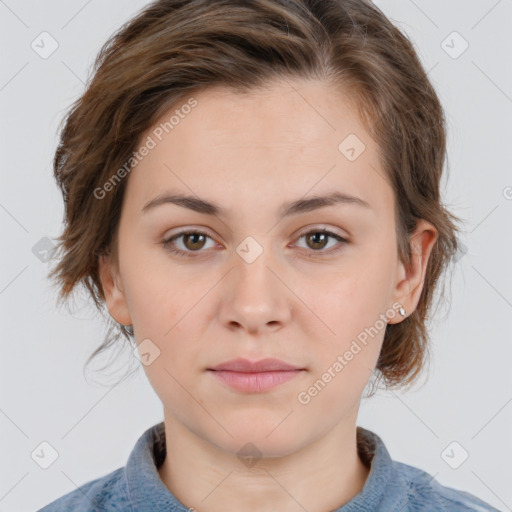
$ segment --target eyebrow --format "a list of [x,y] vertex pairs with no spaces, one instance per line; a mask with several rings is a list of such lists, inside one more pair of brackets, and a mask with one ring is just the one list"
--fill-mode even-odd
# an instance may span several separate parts
[[[339,192],[333,192],[323,196],[314,196],[293,201],[282,205],[279,210],[279,218],[282,218],[298,214],[313,211],[325,207],[340,204],[351,205],[355,205],[370,209],[371,207],[369,203],[359,197]],[[227,216],[228,211],[217,203],[189,195],[185,195],[180,193],[164,193],[151,200],[143,206],[142,213],[145,213],[163,204],[174,204],[194,211],[198,213],[215,216]]]

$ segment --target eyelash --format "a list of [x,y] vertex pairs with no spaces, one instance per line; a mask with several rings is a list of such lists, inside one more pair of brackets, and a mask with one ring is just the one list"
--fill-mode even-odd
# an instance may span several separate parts
[[[202,235],[213,240],[207,233],[200,231],[190,230],[188,231],[182,231],[163,241],[162,244],[166,250],[176,255],[190,258],[191,257],[199,257],[199,253],[204,252],[200,250],[196,251],[184,251],[176,247],[172,242],[184,235]],[[327,235],[331,238],[338,240],[341,244],[338,248],[326,251],[322,250],[310,250],[314,255],[324,253],[331,254],[336,252],[349,242],[344,238],[331,231],[324,229],[314,229],[301,234],[298,238],[299,240],[305,236],[312,233],[322,233]]]

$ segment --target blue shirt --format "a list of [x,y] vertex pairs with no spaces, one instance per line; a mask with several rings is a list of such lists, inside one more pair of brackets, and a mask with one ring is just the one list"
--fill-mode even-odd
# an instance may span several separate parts
[[[362,491],[334,512],[395,512],[443,512],[475,511],[484,512],[498,511],[470,493],[442,486],[427,473],[415,467],[392,460],[381,438],[371,431],[357,426],[357,448],[362,461],[371,469]],[[39,512],[101,511],[148,512],[187,512],[191,510],[176,499],[160,478],[157,468],[163,463],[166,453],[164,423],[162,422],[145,431],[138,440],[129,457],[126,466],[85,484],[42,508]]]

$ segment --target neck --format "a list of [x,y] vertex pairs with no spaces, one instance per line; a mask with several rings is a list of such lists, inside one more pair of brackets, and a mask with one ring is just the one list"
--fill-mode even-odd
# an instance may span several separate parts
[[165,432],[167,455],[159,470],[160,478],[180,502],[200,512],[217,512],[236,509],[241,512],[261,512],[270,510],[318,512],[337,509],[349,501],[362,490],[370,470],[362,462],[357,451],[356,429],[355,420],[348,425],[337,425],[334,429],[312,443],[286,456],[260,459],[251,468],[242,464],[236,453],[227,452],[193,433],[171,416],[165,415]]

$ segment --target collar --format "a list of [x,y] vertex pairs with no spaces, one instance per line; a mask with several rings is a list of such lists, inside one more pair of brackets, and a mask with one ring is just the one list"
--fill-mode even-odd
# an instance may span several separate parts
[[[155,512],[159,511],[176,512],[187,512],[191,510],[178,501],[160,478],[158,471],[166,456],[165,431],[165,423],[161,422],[146,430],[138,440],[130,455],[125,468],[125,474],[128,492],[133,510],[144,512]],[[358,452],[364,464],[371,469],[362,491],[335,512],[360,512],[370,510],[378,510],[383,501],[388,486],[392,484],[393,474],[393,462],[381,438],[370,430],[357,426],[356,435]]]

